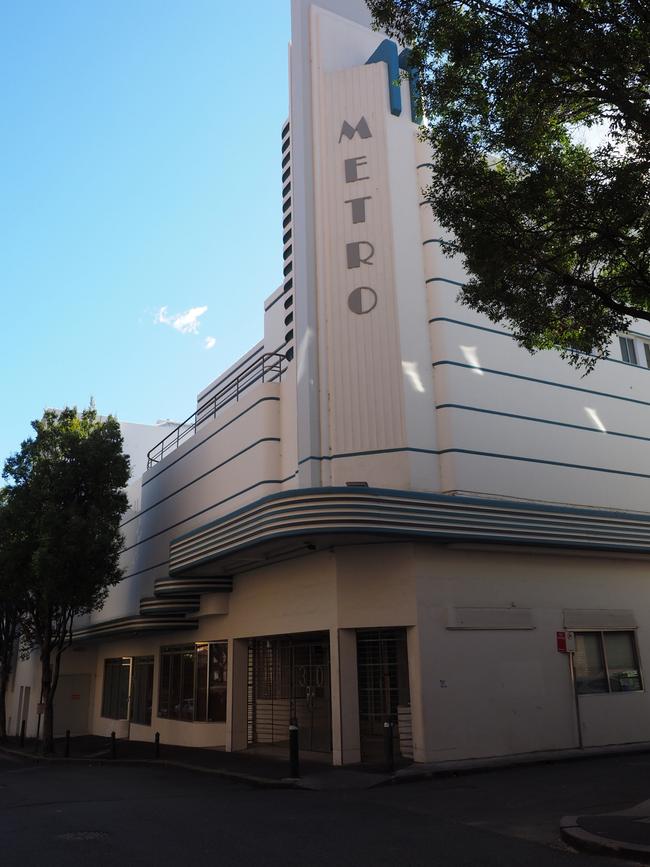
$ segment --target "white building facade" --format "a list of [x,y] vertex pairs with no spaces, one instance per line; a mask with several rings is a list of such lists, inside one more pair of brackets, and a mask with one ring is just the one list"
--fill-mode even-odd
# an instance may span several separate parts
[[[299,720],[301,747],[343,765],[377,758],[385,721],[393,722],[397,749],[419,763],[650,741],[650,702],[642,668],[650,656],[649,576],[650,530],[650,329],[639,322],[585,378],[552,351],[530,356],[508,333],[455,300],[465,277],[460,263],[441,255],[441,230],[421,192],[431,182],[428,147],[419,141],[409,78],[396,83],[409,55],[372,30],[364,0],[292,0],[293,34],[290,57],[290,119],[282,130],[284,282],[266,301],[264,340],[198,395],[196,414],[153,448],[123,524],[125,577],[102,611],[78,626],[74,647],[66,653],[56,728],[149,740],[204,747],[285,749],[290,717]],[[8,716],[35,728],[36,687],[23,664],[17,670]],[[575,656],[556,650],[559,630],[575,633]]]

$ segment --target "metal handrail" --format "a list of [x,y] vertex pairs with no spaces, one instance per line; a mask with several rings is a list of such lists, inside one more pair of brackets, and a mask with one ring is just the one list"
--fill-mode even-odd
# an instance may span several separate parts
[[281,382],[282,374],[287,370],[283,365],[287,360],[285,355],[278,353],[267,353],[239,373],[222,387],[209,401],[198,408],[196,412],[180,424],[148,452],[147,468],[151,467],[163,459],[166,454],[177,449],[186,438],[195,434],[199,426],[216,417],[217,412],[232,401],[238,401],[241,394],[257,382]]

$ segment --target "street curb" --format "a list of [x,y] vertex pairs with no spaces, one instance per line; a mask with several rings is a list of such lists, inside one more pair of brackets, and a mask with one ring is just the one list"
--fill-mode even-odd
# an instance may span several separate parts
[[220,777],[250,784],[258,788],[275,789],[293,789],[302,788],[297,781],[290,778],[276,779],[263,777],[221,769],[207,768],[183,762],[161,759],[150,760],[144,759],[118,759],[91,757],[68,757],[32,755],[4,746],[0,746],[0,753],[18,757],[32,763],[96,766],[145,767],[171,767]]
[[627,843],[591,833],[578,826],[579,816],[564,816],[560,822],[560,832],[563,839],[575,848],[595,854],[607,854],[623,858],[632,859],[638,862],[650,863],[650,846],[639,844]]
[[412,766],[394,774],[387,780],[378,781],[375,786],[402,784],[436,778],[438,779],[461,775],[503,770],[547,764],[555,764],[592,759],[604,759],[624,755],[647,754],[650,750],[650,742],[642,742],[635,744],[614,745],[603,747],[592,747],[580,750],[576,749],[558,750],[484,758],[431,763],[419,768]]

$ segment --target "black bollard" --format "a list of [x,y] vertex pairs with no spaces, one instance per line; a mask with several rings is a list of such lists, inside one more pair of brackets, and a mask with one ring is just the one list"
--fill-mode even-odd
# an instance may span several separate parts
[[156,759],[160,758],[160,733],[156,731],[155,736],[155,757]]
[[300,777],[299,750],[299,730],[297,718],[292,718],[290,722],[289,729],[290,764],[290,777],[296,779]]
[[384,721],[384,749],[385,769],[386,773],[393,773],[394,769],[394,754],[393,731],[393,723],[389,720]]
[[111,731],[111,758],[114,759],[116,758],[116,735],[115,731]]
[[26,720],[23,719],[21,723],[20,736],[20,748],[24,748],[25,743],[26,725]]
[[65,752],[64,754],[67,759],[70,755],[70,729],[66,730]]

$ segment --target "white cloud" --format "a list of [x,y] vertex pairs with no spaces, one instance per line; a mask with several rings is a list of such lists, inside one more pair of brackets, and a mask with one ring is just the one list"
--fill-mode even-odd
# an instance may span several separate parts
[[216,338],[212,336],[209,336],[205,338],[204,343],[204,348],[207,350],[211,350],[216,344]]
[[194,307],[184,312],[170,315],[167,311],[168,307],[162,306],[156,315],[155,319],[155,323],[168,325],[183,334],[197,334],[200,326],[200,317],[208,311],[208,306]]

